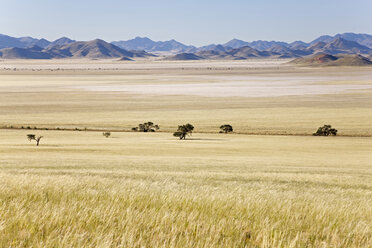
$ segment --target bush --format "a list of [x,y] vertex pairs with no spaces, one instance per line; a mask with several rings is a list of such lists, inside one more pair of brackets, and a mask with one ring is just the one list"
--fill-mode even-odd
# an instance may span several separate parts
[[102,133],[104,137],[109,138],[111,136],[111,132],[104,132]]
[[133,126],[132,131],[149,132],[156,132],[154,131],[159,130],[159,126],[158,125],[154,125],[154,123],[152,122],[145,122],[147,123],[139,124],[138,127],[134,127]]
[[315,133],[312,134],[315,136],[324,136],[335,135],[333,136],[337,135],[338,130],[334,128],[333,129],[331,125],[324,125],[323,127],[319,127]]
[[226,133],[233,132],[233,128],[232,126],[228,124],[223,124],[225,125],[221,125],[220,128],[221,129],[220,133]]

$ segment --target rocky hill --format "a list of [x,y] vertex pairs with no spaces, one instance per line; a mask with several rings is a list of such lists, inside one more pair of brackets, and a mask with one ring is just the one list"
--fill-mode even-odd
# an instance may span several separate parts
[[335,56],[330,54],[321,53],[310,57],[302,58],[298,58],[288,63],[293,64],[294,64],[302,66],[372,66],[372,62],[369,58],[359,55],[351,55],[347,54],[339,55]]

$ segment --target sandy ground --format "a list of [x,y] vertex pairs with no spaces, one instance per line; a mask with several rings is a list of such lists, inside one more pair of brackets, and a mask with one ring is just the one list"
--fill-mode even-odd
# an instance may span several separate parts
[[217,83],[189,84],[173,84],[169,83],[160,85],[159,84],[133,85],[92,85],[76,86],[73,88],[92,91],[105,92],[121,92],[133,94],[168,95],[189,95],[207,97],[266,97],[285,96],[308,95],[331,94],[343,93],[359,91],[372,88],[372,80],[364,80],[367,82],[371,82],[371,84],[346,84],[332,85],[328,84],[322,85],[321,82],[328,82],[331,80],[334,82],[345,80],[343,77],[330,79],[326,78],[316,77],[311,78],[295,77],[285,79],[269,79],[261,76],[260,81],[247,77],[234,82],[231,78],[221,79],[222,82]]
[[187,69],[196,68],[201,70],[206,69],[227,69],[240,68],[247,69],[270,68],[275,68],[288,62],[289,60],[284,59],[278,60],[264,60],[260,59],[256,60],[255,59],[244,61],[205,61],[207,60],[199,61],[151,61],[147,60],[131,61],[119,61],[110,59],[104,60],[66,59],[57,59],[55,60],[0,60],[0,70],[35,70],[33,71],[42,70],[142,70],[159,69],[164,70],[165,68],[170,69]]
[[[339,129],[339,135],[358,136],[372,136],[372,68],[304,68],[290,67],[282,61],[257,61],[169,62],[144,62],[126,63],[111,61],[56,61],[21,61],[2,61],[3,65],[16,66],[16,70],[0,70],[0,126],[57,128],[58,127],[89,129],[128,130],[144,121],[153,121],[161,126],[161,131],[172,132],[180,123],[189,122],[196,126],[196,132],[217,132],[220,125],[228,123],[234,126],[235,132],[249,134],[292,134],[311,135],[319,125],[330,124]],[[78,68],[71,70],[55,70],[50,68]],[[112,69],[103,70],[95,69],[101,65]]]

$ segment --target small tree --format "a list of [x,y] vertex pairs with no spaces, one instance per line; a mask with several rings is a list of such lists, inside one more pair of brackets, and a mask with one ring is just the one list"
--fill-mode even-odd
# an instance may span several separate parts
[[154,125],[154,123],[152,122],[145,122],[147,123],[140,124],[136,127],[132,128],[132,131],[147,132],[156,132],[154,131],[159,130],[159,126],[158,125]]
[[111,136],[111,132],[104,132],[102,133],[104,137],[109,138]]
[[338,130],[334,128],[333,129],[331,125],[324,125],[323,127],[319,127],[315,133],[312,134],[315,136],[324,136],[335,135],[333,136],[337,135]]
[[173,136],[181,138],[179,140],[186,139],[187,134],[189,136],[191,136],[193,129],[194,131],[194,126],[190,124],[187,124],[183,125],[179,125],[177,131],[173,133]]
[[39,144],[40,140],[44,137],[42,136],[37,137],[33,134],[29,134],[28,133],[27,138],[30,142],[33,140],[37,141],[36,142],[36,145],[39,146]]
[[220,133],[226,133],[233,132],[233,128],[232,126],[228,124],[223,124],[225,125],[221,125],[220,128],[221,129]]

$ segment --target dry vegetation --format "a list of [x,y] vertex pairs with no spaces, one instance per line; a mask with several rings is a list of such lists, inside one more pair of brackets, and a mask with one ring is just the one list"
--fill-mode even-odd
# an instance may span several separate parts
[[[187,70],[167,69],[92,71],[0,71],[0,126],[32,126],[54,128],[58,127],[100,129],[96,132],[0,129],[0,247],[372,247],[372,109],[372,90],[348,92],[337,94],[263,98],[211,98],[191,96],[153,96],[118,93],[81,91],[67,87],[73,85],[168,83],[216,82],[215,76],[290,76],[294,75],[315,76],[343,74],[354,79],[351,84],[372,84],[370,76],[372,72],[365,69],[349,71],[333,69],[241,69],[242,64],[238,63],[229,70]],[[192,137],[183,142],[171,136],[178,124],[191,122],[196,127]],[[340,137],[314,137],[310,135],[320,126],[328,123],[338,128]],[[152,121],[160,126],[159,133],[124,132],[144,121]],[[29,132],[44,136],[39,147],[29,143],[26,137]],[[229,122],[234,128],[235,134],[218,134],[219,126]],[[327,80],[324,84],[343,84],[347,81]],[[102,130],[111,131],[111,138],[102,137]]]

